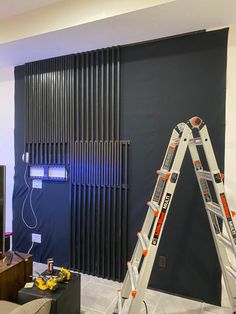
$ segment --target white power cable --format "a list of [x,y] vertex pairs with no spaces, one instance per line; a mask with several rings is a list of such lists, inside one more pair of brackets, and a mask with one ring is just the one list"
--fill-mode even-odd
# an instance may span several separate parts
[[27,254],[31,254],[30,253],[34,245],[34,242],[32,242],[32,244],[27,253]]
[[[26,196],[22,204],[22,208],[21,213],[23,223],[25,224],[27,228],[31,229],[35,229],[37,227],[38,223],[36,215],[33,207],[32,200],[32,194],[34,189],[30,187],[26,179],[26,175],[28,166],[28,164],[26,164],[24,175],[24,180],[26,185],[28,189]],[[35,220],[35,224],[32,226],[28,225],[24,217],[24,214],[25,204],[29,194],[30,194],[30,207]]]

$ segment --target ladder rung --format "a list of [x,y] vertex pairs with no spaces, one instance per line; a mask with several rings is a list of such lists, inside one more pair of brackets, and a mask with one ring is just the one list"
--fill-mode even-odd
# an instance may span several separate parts
[[233,266],[233,265],[230,264],[230,266],[226,266],[227,273],[235,280],[236,280],[236,270]]
[[200,137],[198,137],[196,138],[190,139],[189,143],[191,144],[195,144],[197,146],[202,145],[202,141]]
[[176,140],[175,138],[171,144],[171,146],[175,146],[179,145],[180,139],[181,138],[176,138]]
[[118,293],[118,314],[121,314],[122,308],[122,300],[121,291],[119,288]]
[[220,207],[217,203],[213,202],[207,202],[206,206],[206,210],[207,209],[215,214],[219,217],[223,219],[223,215]]
[[135,280],[135,286],[137,286],[138,278],[139,277],[138,268],[136,266],[132,266],[134,276]]
[[131,293],[132,297],[135,297],[136,295],[136,288],[135,283],[137,279],[138,278],[134,277],[134,273],[135,271],[135,276],[137,275],[135,270],[133,269],[136,267],[132,267],[131,262],[127,262],[129,276],[131,287]]
[[153,202],[152,201],[148,201],[147,204],[152,211],[153,211],[155,217],[156,215],[157,217],[159,210],[159,206]]
[[156,173],[162,177],[163,177],[167,180],[168,180],[170,176],[170,172],[164,169],[159,169],[161,170],[157,170]]
[[217,234],[217,238],[221,243],[229,248],[233,253],[233,250],[234,252],[233,247],[229,238],[228,238],[221,233],[222,234],[218,233],[220,234]]
[[148,252],[148,248],[149,242],[148,238],[144,233],[143,235],[140,231],[137,235],[138,237],[143,250],[143,255],[146,256]]
[[196,174],[199,176],[197,177],[204,178],[205,180],[212,181],[212,176],[211,172],[202,170],[198,170],[197,172],[196,170]]

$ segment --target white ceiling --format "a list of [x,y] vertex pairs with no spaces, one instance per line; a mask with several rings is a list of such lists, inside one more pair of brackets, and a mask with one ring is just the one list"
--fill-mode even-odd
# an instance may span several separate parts
[[226,27],[236,22],[236,0],[178,0],[162,6],[157,6],[119,15],[101,20],[40,35],[0,45],[0,67],[24,64],[24,63],[37,60],[68,54],[116,45],[120,45],[170,36],[199,30]]
[[49,5],[56,2],[63,1],[61,0],[0,0],[0,20],[3,19],[26,12],[37,9],[38,8]]

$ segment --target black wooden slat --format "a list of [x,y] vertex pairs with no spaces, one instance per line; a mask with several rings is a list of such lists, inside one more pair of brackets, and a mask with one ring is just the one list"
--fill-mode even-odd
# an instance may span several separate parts
[[128,160],[128,147],[127,142],[120,141],[120,55],[119,48],[113,47],[79,54],[30,63],[26,65],[26,103],[25,150],[30,151],[30,159],[32,163],[68,164],[70,172],[71,214],[71,267],[87,273],[112,279],[121,280],[124,273],[127,254],[127,244]]

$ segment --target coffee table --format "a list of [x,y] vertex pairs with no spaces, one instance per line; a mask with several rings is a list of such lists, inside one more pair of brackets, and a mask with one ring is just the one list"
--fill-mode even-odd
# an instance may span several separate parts
[[[80,314],[80,273],[71,273],[71,280],[67,283],[60,283],[59,287],[56,291],[52,291],[48,290],[43,291],[34,286],[31,288],[23,288],[18,291],[18,303],[23,304],[35,299],[42,298],[51,298],[52,302],[50,314]],[[46,275],[45,271],[42,275]]]

